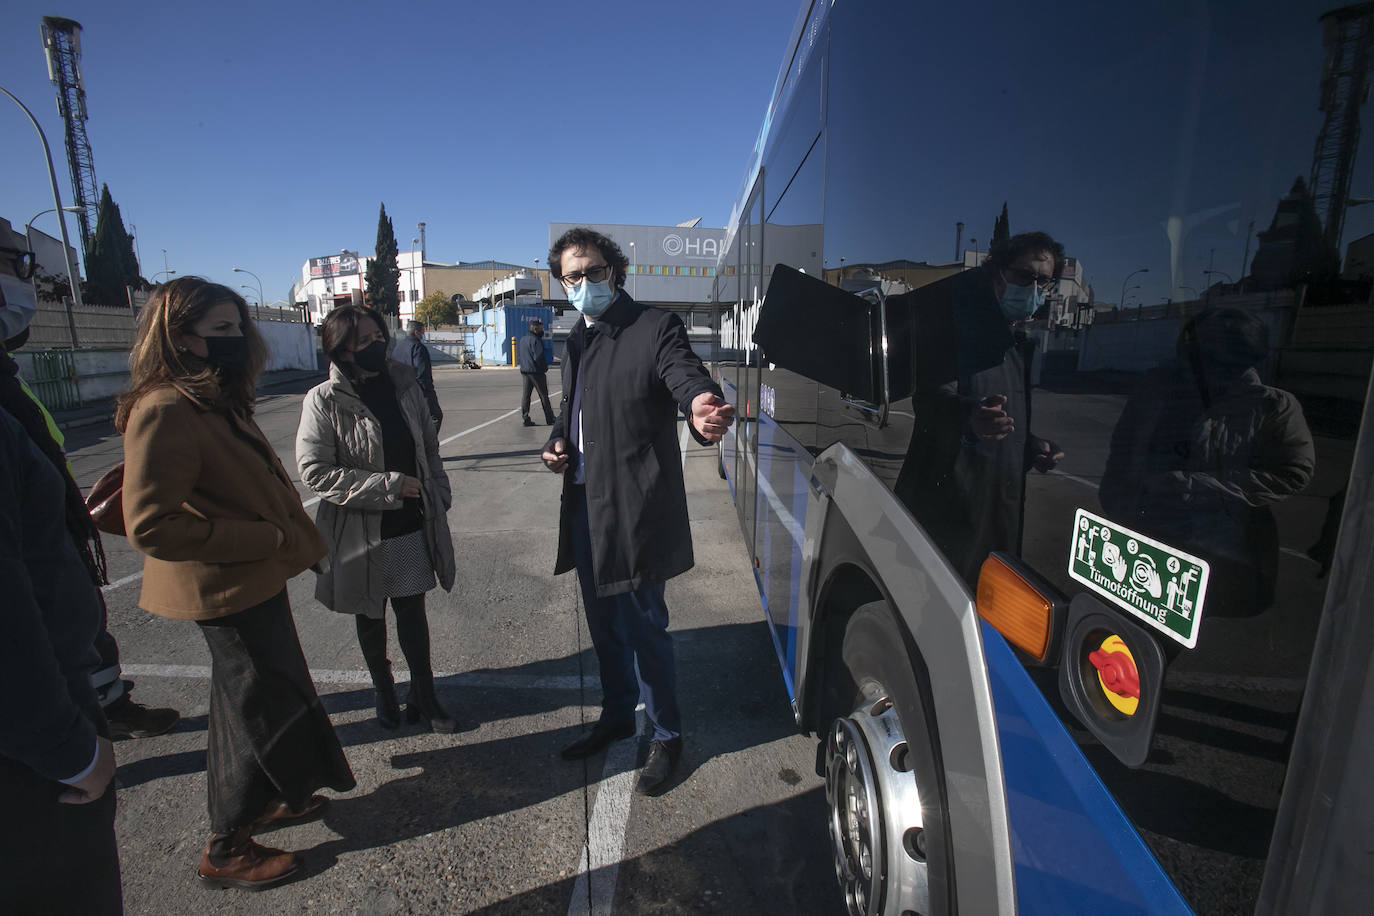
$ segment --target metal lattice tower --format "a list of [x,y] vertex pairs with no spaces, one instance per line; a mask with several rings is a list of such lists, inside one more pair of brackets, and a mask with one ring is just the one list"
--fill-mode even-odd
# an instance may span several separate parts
[[1325,112],[1325,120],[1317,139],[1309,185],[1317,211],[1323,222],[1323,237],[1332,250],[1339,250],[1360,131],[1360,109],[1368,99],[1368,76],[1374,39],[1374,3],[1363,3],[1326,12],[1319,20],[1323,26],[1324,57],[1319,110]]
[[81,25],[74,20],[46,15],[42,21],[41,32],[51,82],[58,87],[57,95],[58,111],[64,121],[67,156],[73,185],[74,204],[83,210],[78,216],[83,251],[89,253],[96,221],[99,196],[91,150],[85,127],[87,116],[85,92],[79,64],[81,54],[80,39]]

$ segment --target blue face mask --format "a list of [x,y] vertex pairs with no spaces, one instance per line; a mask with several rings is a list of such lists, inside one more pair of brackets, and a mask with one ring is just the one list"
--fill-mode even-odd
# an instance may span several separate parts
[[1029,318],[1046,302],[1046,294],[1037,284],[1019,285],[1007,283],[999,304],[1004,317],[1009,321],[1021,321]]
[[581,314],[589,318],[596,318],[603,314],[609,306],[615,295],[608,279],[598,283],[594,283],[588,279],[584,279],[581,283],[567,291],[568,298]]

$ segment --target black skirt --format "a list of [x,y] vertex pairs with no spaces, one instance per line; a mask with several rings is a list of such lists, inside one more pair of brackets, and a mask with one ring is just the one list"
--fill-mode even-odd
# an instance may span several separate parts
[[330,721],[319,700],[302,653],[285,589],[274,597],[248,610],[199,623],[212,655],[211,696],[208,733],[207,785],[210,826],[213,833],[224,834],[252,824],[276,798],[283,799],[294,808],[301,807],[319,787],[347,791],[357,785]]

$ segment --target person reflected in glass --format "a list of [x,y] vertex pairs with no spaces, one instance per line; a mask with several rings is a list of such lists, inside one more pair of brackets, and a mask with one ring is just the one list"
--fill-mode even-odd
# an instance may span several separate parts
[[1051,471],[1064,455],[1054,442],[1031,434],[1031,363],[1035,345],[1026,337],[1025,324],[1045,305],[1047,292],[1064,270],[1064,247],[1044,232],[1015,235],[991,249],[981,266],[888,300],[888,310],[909,309],[910,347],[893,347],[913,385],[914,431],[894,490],[971,588],[975,587],[982,563],[991,551],[1019,552],[1027,470]]
[[1271,506],[1303,490],[1312,479],[1316,465],[1314,441],[1299,403],[1290,392],[1262,383],[1257,370],[1269,353],[1269,329],[1256,315],[1237,307],[1207,308],[1182,326],[1173,359],[1146,374],[1117,421],[1099,494],[1103,510],[1114,521],[1208,561],[1210,570],[1205,612],[1210,616],[1250,616],[1265,610],[1274,600],[1279,556],[1278,528]]
[[458,724],[439,702],[434,683],[424,594],[439,584],[448,592],[456,579],[454,553],[446,515],[451,503],[451,492],[426,398],[412,369],[386,357],[389,338],[382,316],[370,308],[346,305],[331,312],[321,327],[321,343],[330,362],[330,378],[306,394],[296,440],[297,465],[302,482],[321,497],[315,522],[328,545],[328,561],[317,579],[316,597],[331,610],[355,615],[358,642],[375,687],[377,723],[390,730],[399,726],[400,710],[387,649],[385,611],[388,601],[394,611],[398,641],[411,673],[405,718],[435,732],[454,732]]
[[258,845],[252,838],[254,828],[314,816],[328,800],[312,793],[323,786],[345,792],[356,785],[338,739],[318,697],[297,636],[286,591],[286,582],[325,556],[325,546],[271,444],[253,420],[254,390],[268,352],[243,299],[227,287],[187,276],[158,287],[142,310],[130,359],[130,388],[118,398],[115,425],[124,437],[123,515],[129,543],[145,555],[139,606],[159,616],[196,621],[206,640],[212,660],[206,770],[211,835],[201,858],[198,876],[211,886],[259,889],[283,882],[300,868],[296,854]]

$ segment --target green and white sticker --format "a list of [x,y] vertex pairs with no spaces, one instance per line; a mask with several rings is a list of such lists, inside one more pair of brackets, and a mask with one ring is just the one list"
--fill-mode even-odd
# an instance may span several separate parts
[[1206,561],[1099,517],[1079,508],[1075,516],[1072,546],[1068,568],[1069,575],[1102,596],[1188,648],[1196,645],[1209,575],[1209,566]]

